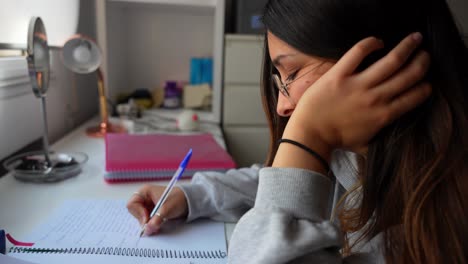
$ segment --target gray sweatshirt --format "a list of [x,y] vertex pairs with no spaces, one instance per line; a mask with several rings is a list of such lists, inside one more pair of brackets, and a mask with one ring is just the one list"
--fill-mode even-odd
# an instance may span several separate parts
[[229,243],[228,262],[244,264],[251,263],[384,263],[380,248],[380,235],[364,244],[358,246],[359,253],[345,258],[341,257],[340,250],[343,244],[342,234],[337,224],[330,221],[330,213],[345,190],[350,188],[355,181],[349,168],[338,162],[332,162],[332,169],[337,179],[336,183],[328,177],[312,171],[292,168],[263,168],[256,166],[229,171],[225,173],[205,172],[194,175],[191,183],[180,185],[188,200],[189,212],[187,222],[202,217],[206,217],[225,222],[237,222]]

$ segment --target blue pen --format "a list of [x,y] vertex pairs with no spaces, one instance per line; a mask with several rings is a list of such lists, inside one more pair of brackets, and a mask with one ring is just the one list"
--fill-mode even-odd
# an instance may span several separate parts
[[[179,180],[183,173],[192,155],[192,149],[190,149],[183,160],[180,164],[179,167],[173,176],[171,180],[164,191],[161,197],[150,214],[150,220],[154,215],[158,214],[159,208],[163,205],[167,198],[169,194],[175,185],[175,183]],[[140,233],[140,238],[144,233],[145,229],[147,225],[147,223],[146,222]]]

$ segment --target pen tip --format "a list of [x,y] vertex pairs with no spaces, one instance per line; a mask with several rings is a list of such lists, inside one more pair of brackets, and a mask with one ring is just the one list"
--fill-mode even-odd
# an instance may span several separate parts
[[139,237],[141,238],[144,234],[146,226],[146,223],[141,230],[140,233]]

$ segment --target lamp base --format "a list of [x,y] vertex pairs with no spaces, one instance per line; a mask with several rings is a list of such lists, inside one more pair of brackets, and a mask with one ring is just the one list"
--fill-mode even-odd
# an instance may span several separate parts
[[101,138],[105,136],[105,134],[110,133],[125,133],[126,129],[122,126],[104,122],[103,122],[98,125],[99,126],[91,127],[87,128],[86,131],[87,136],[97,138]]

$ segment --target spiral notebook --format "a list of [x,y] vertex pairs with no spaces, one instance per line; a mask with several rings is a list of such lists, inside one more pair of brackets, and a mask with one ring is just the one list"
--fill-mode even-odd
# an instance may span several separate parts
[[192,223],[188,223],[173,221],[166,222],[163,228],[157,235],[139,238],[140,227],[137,221],[127,212],[125,201],[115,200],[70,200],[65,202],[49,220],[24,239],[35,244],[30,247],[24,247],[16,246],[9,249],[8,255],[20,259],[37,263],[53,264],[57,263],[64,264],[85,263],[89,264],[102,263],[189,263],[197,264],[216,263],[227,263],[226,241],[223,223],[206,220],[199,220]]
[[172,177],[186,153],[191,147],[193,150],[193,155],[182,177],[187,178],[191,177],[196,171],[218,171],[223,172],[229,169],[235,168],[236,164],[226,150],[221,147],[215,140],[211,134],[204,134],[179,135],[161,134],[107,134],[105,139],[106,149],[105,153],[106,157],[106,172],[103,178],[110,183],[133,181],[162,180],[166,180]]

